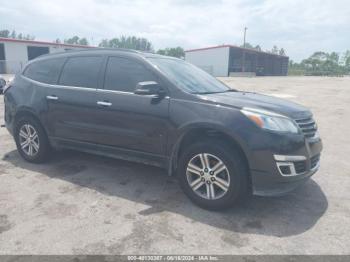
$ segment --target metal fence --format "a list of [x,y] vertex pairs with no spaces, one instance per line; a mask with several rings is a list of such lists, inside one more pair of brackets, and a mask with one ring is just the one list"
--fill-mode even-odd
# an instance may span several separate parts
[[15,74],[21,71],[24,66],[26,63],[26,61],[18,61],[4,60],[0,60],[0,74]]

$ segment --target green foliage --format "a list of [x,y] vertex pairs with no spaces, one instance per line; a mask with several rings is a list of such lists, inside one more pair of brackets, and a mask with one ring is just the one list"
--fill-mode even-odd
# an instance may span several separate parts
[[350,51],[346,51],[343,57],[342,61],[340,61],[340,57],[338,53],[334,52],[330,53],[319,51],[312,54],[309,58],[305,59],[300,63],[295,63],[291,60],[289,63],[289,75],[301,75],[324,76],[342,76],[346,74],[349,74],[350,70]]
[[8,30],[0,30],[0,37],[7,38],[9,38],[10,34],[10,31]]
[[283,56],[287,55],[285,53],[285,51],[282,47],[279,51],[279,55]]
[[[77,36],[73,36],[72,38],[66,39],[64,41],[65,44],[80,45],[89,45],[89,44],[86,38],[81,38]],[[60,41],[59,39],[56,39],[56,41],[57,43],[57,40]]]
[[16,32],[14,29],[11,33],[9,30],[5,29],[6,30],[0,30],[0,37],[7,38],[17,39],[22,40],[34,40],[35,38],[35,37],[28,34],[24,34],[22,33],[16,34]]
[[183,48],[181,47],[176,47],[174,48],[167,48],[158,50],[157,53],[158,54],[162,55],[175,57],[180,58],[184,58],[185,56],[185,52]]
[[279,50],[277,46],[275,45],[274,45],[271,51],[272,54],[279,54]]
[[261,49],[260,45],[256,45],[255,48],[253,45],[248,42],[246,43],[244,44],[246,45],[241,45],[240,47],[251,49],[259,51],[262,51],[262,47]]
[[262,51],[261,47],[259,46],[261,45],[256,45],[254,49],[258,51]]
[[108,39],[103,39],[99,45],[99,47],[112,48],[121,48],[132,49],[136,50],[152,52],[153,50],[152,44],[145,38],[141,38],[133,36],[122,36],[118,38]]
[[244,43],[246,44],[239,46],[242,47],[250,49],[254,49],[253,45],[248,42]]

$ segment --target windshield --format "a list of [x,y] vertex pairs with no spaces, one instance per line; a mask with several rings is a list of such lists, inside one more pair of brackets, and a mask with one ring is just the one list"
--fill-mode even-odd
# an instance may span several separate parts
[[180,60],[161,58],[149,58],[150,62],[154,65],[167,76],[176,84],[185,91],[190,93],[197,94],[202,94],[217,93],[226,92],[231,90],[230,88],[199,68],[191,64],[184,61]]

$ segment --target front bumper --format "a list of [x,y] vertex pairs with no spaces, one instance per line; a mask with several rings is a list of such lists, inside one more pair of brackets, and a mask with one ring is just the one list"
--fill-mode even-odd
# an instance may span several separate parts
[[263,196],[273,196],[282,195],[288,193],[307,181],[312,175],[318,171],[320,164],[320,154],[322,150],[322,142],[320,138],[308,139],[303,138],[303,143],[301,143],[300,138],[294,138],[290,137],[286,139],[288,145],[280,148],[275,147],[270,151],[257,152],[255,155],[255,159],[259,159],[253,169],[251,169],[252,184],[253,194]]

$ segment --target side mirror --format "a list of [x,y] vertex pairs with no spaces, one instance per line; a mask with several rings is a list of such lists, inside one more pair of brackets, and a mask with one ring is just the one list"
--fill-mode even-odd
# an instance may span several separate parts
[[161,96],[165,95],[165,91],[164,90],[157,82],[153,81],[148,81],[144,82],[139,82],[136,87],[136,89],[134,92],[135,94],[142,95],[154,95]]

